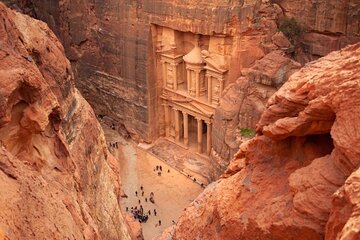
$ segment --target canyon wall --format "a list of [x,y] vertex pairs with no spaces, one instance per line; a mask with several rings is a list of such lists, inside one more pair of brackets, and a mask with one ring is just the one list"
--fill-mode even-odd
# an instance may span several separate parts
[[120,211],[119,202],[121,191],[118,163],[107,150],[105,139],[100,125],[97,121],[94,112],[74,86],[74,78],[70,62],[66,59],[63,47],[45,23],[8,9],[1,3],[0,5],[0,114],[0,239],[131,239],[127,226]]
[[221,179],[209,185],[199,197],[190,204],[180,218],[176,226],[164,233],[163,239],[203,239],[325,239],[356,239],[360,237],[358,229],[358,205],[360,153],[359,113],[360,109],[360,72],[360,42],[310,63],[294,74],[288,80],[269,100],[257,126],[257,136],[243,144]]
[[[137,140],[150,142],[164,134],[163,123],[164,115],[160,99],[162,80],[156,70],[159,68],[156,53],[159,43],[156,36],[158,27],[164,27],[185,33],[189,32],[209,36],[225,36],[231,39],[230,53],[231,57],[226,81],[231,84],[223,93],[223,99],[214,116],[214,126],[211,157],[214,179],[225,169],[242,140],[241,128],[254,129],[268,99],[300,65],[290,60],[292,59],[304,64],[349,44],[360,40],[360,7],[356,0],[341,0],[305,1],[301,4],[297,1],[270,0],[214,1],[179,0],[139,1],[115,0],[95,1],[64,0],[37,1],[29,0],[3,0],[9,5],[47,22],[61,40],[75,72],[77,86],[96,111],[109,125],[114,124],[119,131]],[[292,36],[286,36],[279,31],[279,26],[292,17],[296,20],[290,26],[290,35],[296,26],[301,26],[301,35],[294,43]]]
[[241,12],[243,1],[142,1],[120,0],[90,1],[69,0],[63,1],[54,0],[46,1],[20,1],[6,0],[8,4],[14,7],[15,2],[19,8],[48,23],[62,41],[68,57],[72,63],[75,73],[77,86],[93,107],[96,113],[107,116],[106,120],[121,131],[130,133],[134,139],[149,141],[154,140],[158,135],[157,118],[159,96],[156,89],[156,79],[154,79],[154,48],[152,40],[152,26],[158,25],[171,28],[185,32],[189,31],[202,34],[228,34],[235,28],[231,26],[232,19],[238,19],[240,14],[246,23],[248,12],[252,13],[252,5]]

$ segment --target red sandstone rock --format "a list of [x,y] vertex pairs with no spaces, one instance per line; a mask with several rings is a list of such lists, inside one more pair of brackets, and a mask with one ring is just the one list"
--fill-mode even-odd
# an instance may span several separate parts
[[255,126],[265,108],[266,103],[271,96],[275,93],[276,89],[282,85],[293,73],[301,67],[301,65],[287,57],[281,50],[276,50],[271,52],[256,62],[247,72],[247,77],[243,77],[238,80],[236,84],[230,85],[224,92],[223,98],[215,113],[214,119],[213,142],[212,163],[215,176],[219,176],[227,166],[230,160],[237,151],[240,144],[243,140],[240,131],[241,128],[250,128],[255,129]]
[[359,203],[358,188],[359,183],[358,172],[348,176],[360,166],[360,141],[359,137],[360,109],[359,73],[360,65],[360,43],[327,56],[309,64],[291,76],[289,80],[270,99],[258,125],[258,137],[244,143],[225,177],[209,185],[201,195],[188,207],[180,218],[172,235],[172,239],[210,239],[324,239],[358,239],[358,219],[357,208]]
[[118,200],[120,196],[120,180],[117,173],[119,166],[108,153],[102,130],[91,108],[74,87],[74,79],[69,61],[65,57],[63,47],[46,24],[10,10],[0,3],[0,135],[0,239],[130,239],[125,222],[120,211]]
[[279,33],[274,34],[272,38],[272,40],[278,47],[283,48],[289,48],[291,45],[290,41],[287,38],[282,32],[277,32]]

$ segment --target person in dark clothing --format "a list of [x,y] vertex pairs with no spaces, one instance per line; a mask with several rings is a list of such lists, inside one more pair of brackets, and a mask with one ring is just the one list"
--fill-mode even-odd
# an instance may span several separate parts
[[145,202],[147,202],[147,198],[145,198]]
[[142,196],[144,196],[144,191],[142,191]]
[[140,189],[143,190],[143,186],[141,185]]
[[151,215],[151,211],[149,209],[148,211],[148,215]]
[[160,164],[160,171],[162,171],[162,166]]
[[138,193],[136,190],[135,193],[136,197]]
[[159,220],[159,226],[161,226],[161,220]]
[[126,211],[127,213],[129,209],[127,208],[129,207],[126,207]]
[[156,209],[154,209],[154,214],[156,217],[157,214]]

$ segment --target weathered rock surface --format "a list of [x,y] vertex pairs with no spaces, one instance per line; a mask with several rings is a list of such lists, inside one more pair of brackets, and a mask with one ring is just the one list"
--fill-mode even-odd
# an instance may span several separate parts
[[262,113],[265,109],[266,103],[281,85],[285,83],[290,76],[292,74],[302,66],[288,57],[280,50],[275,50],[266,55],[261,59],[256,61],[252,67],[248,71],[246,77],[242,77],[234,84],[224,91],[224,95],[219,107],[216,110],[214,119],[212,163],[214,171],[214,179],[218,176],[225,170],[234,154],[238,151],[240,145],[244,138],[241,134],[241,128],[255,129],[256,124],[259,120]]
[[70,62],[66,59],[63,47],[46,24],[10,10],[0,2],[0,147],[0,238],[11,239],[130,239],[125,221],[123,220],[118,201],[121,193],[118,162],[107,151],[104,135],[92,109],[75,88]]
[[358,239],[358,171],[349,176],[360,167],[360,125],[360,87],[360,43],[334,53],[309,64],[294,74],[290,78],[270,99],[257,127],[257,137],[242,144],[241,149],[223,178],[209,185],[202,194],[188,207],[180,218],[172,235],[172,239],[199,239],[324,239]]
[[308,53],[318,56],[324,56],[332,51],[337,50],[351,43],[354,43],[360,41],[360,29],[359,25],[360,3],[358,0],[318,0],[320,1],[305,0],[301,2],[294,0],[274,0],[273,2],[278,3],[283,9],[285,16],[290,18],[292,17],[303,26],[306,32],[302,41],[304,43]]

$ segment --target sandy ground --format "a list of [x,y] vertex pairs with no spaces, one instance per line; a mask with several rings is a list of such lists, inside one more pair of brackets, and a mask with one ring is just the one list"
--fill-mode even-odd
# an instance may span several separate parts
[[[147,152],[144,148],[135,145],[122,139],[116,132],[108,128],[104,127],[105,134],[108,141],[113,142],[117,141],[119,148],[112,149],[113,155],[119,159],[121,167],[121,178],[124,192],[129,196],[121,200],[121,206],[124,212],[127,206],[129,208],[137,206],[139,209],[139,199],[145,211],[151,210],[151,214],[148,221],[142,224],[144,239],[147,240],[156,239],[164,229],[172,225],[172,221],[176,221],[185,207],[200,194],[203,189],[198,185],[168,165]],[[154,193],[155,205],[149,201],[146,203],[145,198],[149,199],[150,192]],[[162,173],[159,177],[156,170],[154,171],[157,165],[162,165]],[[143,186],[144,196],[142,196],[141,185]],[[157,216],[154,216],[154,208],[157,212]],[[161,226],[158,226],[158,220],[161,220]],[[138,196],[135,195],[135,191],[138,191]]]

